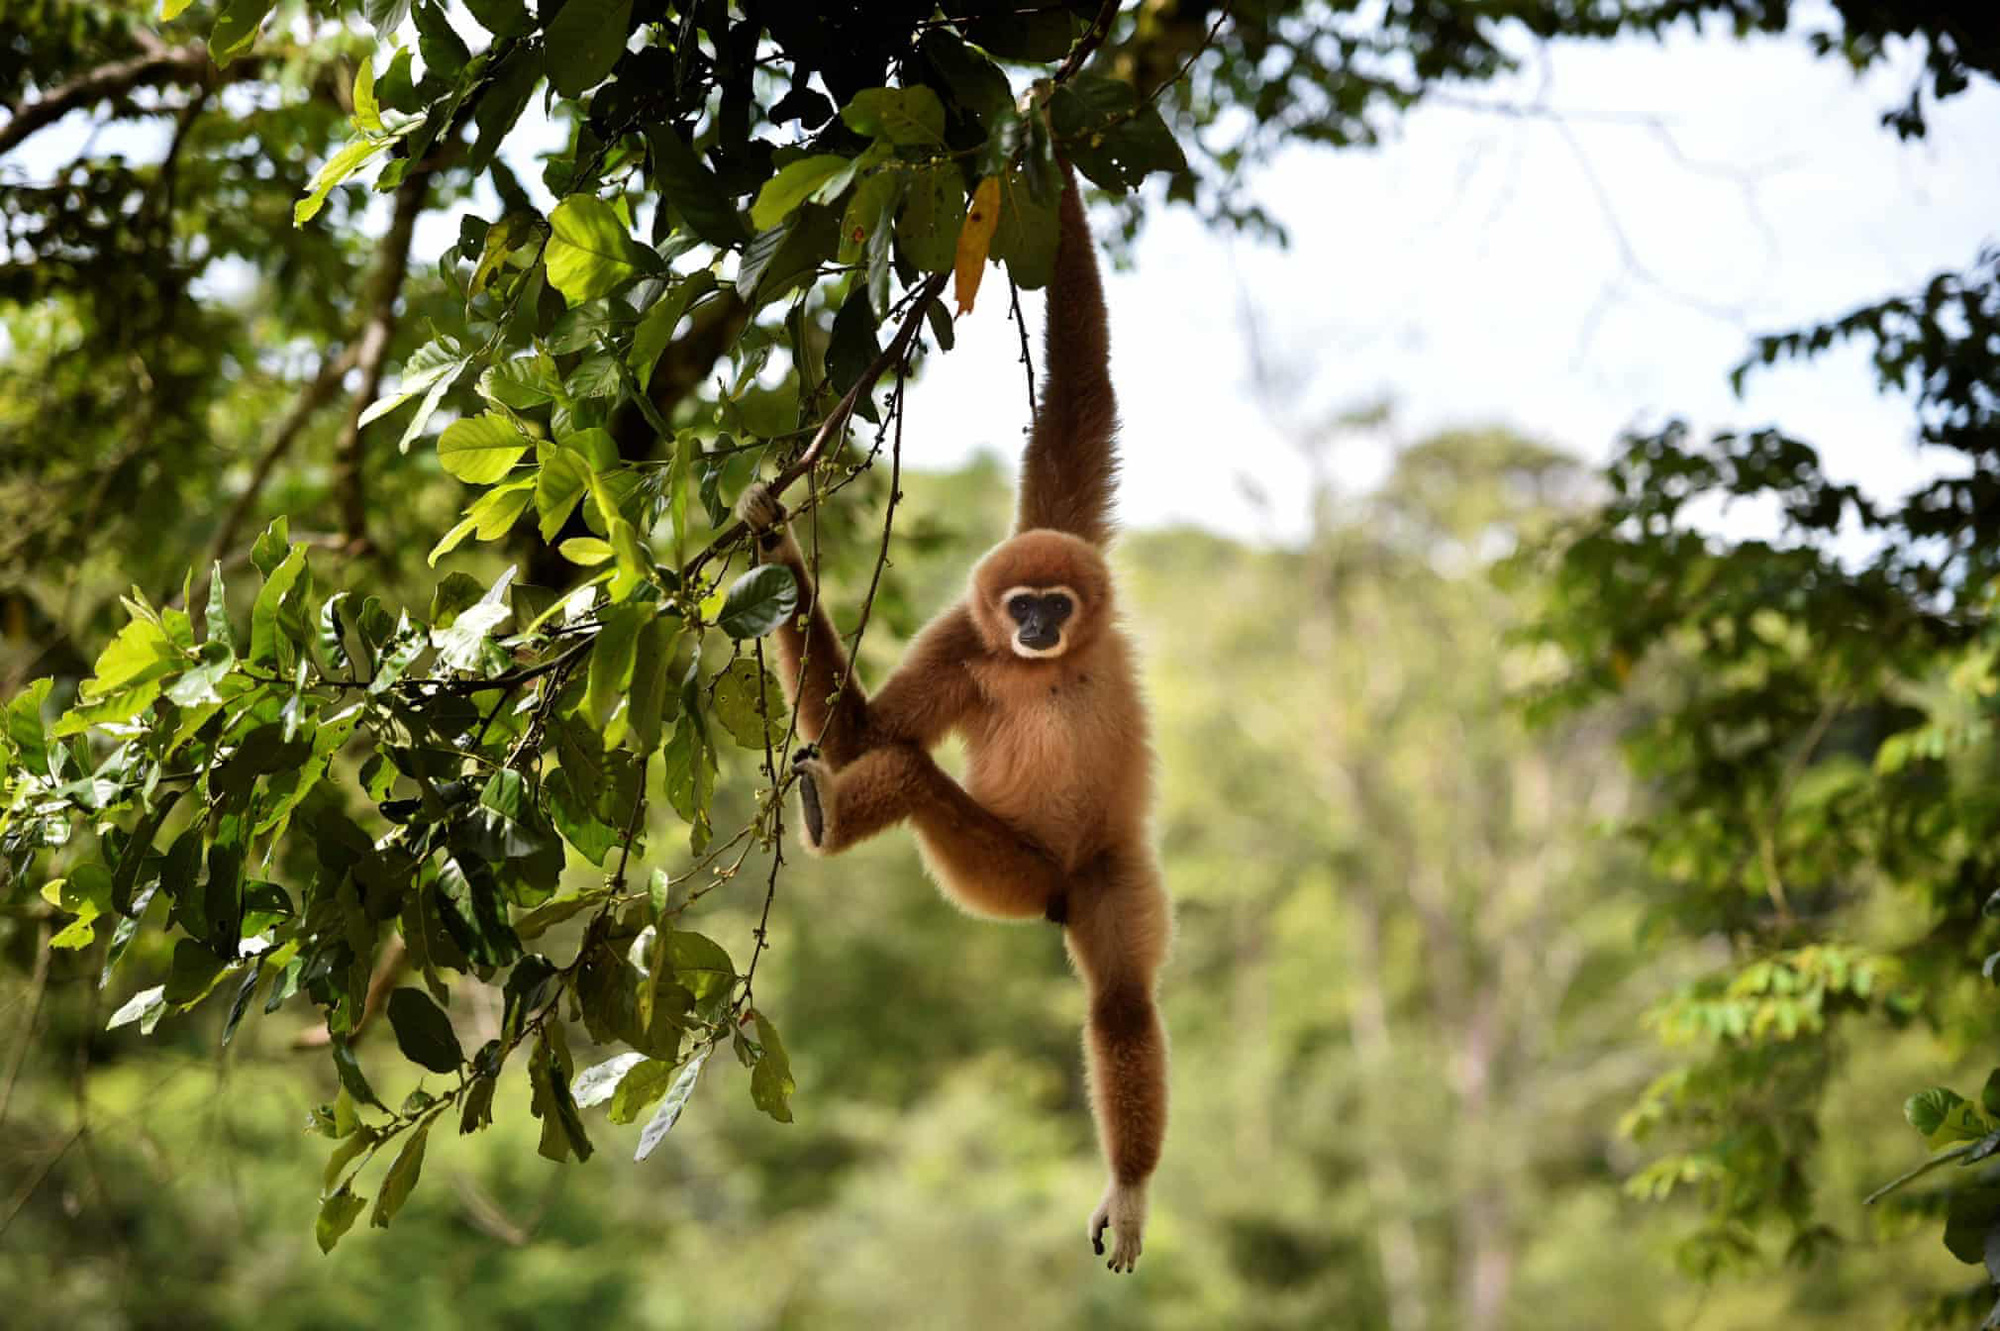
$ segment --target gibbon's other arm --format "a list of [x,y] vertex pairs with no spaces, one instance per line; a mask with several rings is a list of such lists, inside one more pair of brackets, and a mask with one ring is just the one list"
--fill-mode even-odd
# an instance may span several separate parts
[[781,564],[791,572],[808,607],[806,627],[801,629],[794,618],[781,625],[777,633],[784,686],[808,740],[818,744],[826,761],[836,769],[884,743],[912,743],[928,749],[940,741],[977,701],[976,688],[965,666],[982,648],[968,611],[961,604],[935,618],[916,638],[902,662],[872,702],[857,679],[849,678],[847,654],[797,545],[784,524],[784,509],[767,486],[758,482],[738,500],[738,514],[756,533],[760,562]]
[[801,732],[809,742],[818,744],[830,763],[840,767],[863,750],[867,710],[866,694],[859,680],[851,677],[846,653],[799,548],[786,523],[787,511],[765,483],[752,483],[736,503],[737,514],[752,530],[759,563],[781,565],[793,574],[807,622],[803,630],[793,615],[777,628],[781,684],[798,715]]
[[1066,184],[1060,201],[1059,238],[1053,277],[1047,293],[1043,379],[1030,441],[1024,453],[1016,529],[1051,528],[1068,532],[1101,547],[1113,533],[1112,502],[1118,476],[1116,403],[1109,371],[1109,335],[1102,287],[1094,248],[1073,171],[1065,164]]

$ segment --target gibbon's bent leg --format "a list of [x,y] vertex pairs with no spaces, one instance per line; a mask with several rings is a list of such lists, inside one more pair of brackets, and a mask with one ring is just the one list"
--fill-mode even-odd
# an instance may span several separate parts
[[1160,1158],[1167,1122],[1168,1044],[1154,999],[1156,977],[1171,943],[1171,909],[1150,853],[1140,849],[1131,860],[1113,852],[1084,871],[1071,895],[1064,941],[1086,988],[1089,1006],[1084,1041],[1092,1105],[1110,1177],[1107,1191],[1089,1222],[1088,1235],[1098,1255],[1104,1255],[1103,1230],[1113,1230],[1113,1249],[1107,1266],[1114,1271],[1131,1272],[1140,1254],[1147,1211],[1147,1184]]
[[746,489],[736,504],[737,514],[753,532],[758,562],[785,566],[794,577],[808,620],[803,630],[792,616],[777,628],[781,686],[798,715],[801,732],[838,768],[861,751],[867,711],[866,695],[858,679],[851,677],[846,653],[797,544],[785,524],[786,511],[768,486],[758,481]]
[[907,818],[913,825],[924,859],[946,896],[971,914],[998,919],[1048,918],[1064,899],[1067,879],[1056,860],[979,804],[919,746],[904,741],[875,746],[836,772],[823,761],[806,757],[795,760],[809,849],[818,854],[835,854]]

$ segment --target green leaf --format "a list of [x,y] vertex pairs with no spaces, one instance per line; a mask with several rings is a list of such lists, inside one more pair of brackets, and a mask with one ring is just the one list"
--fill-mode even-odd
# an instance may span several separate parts
[[[632,278],[635,273],[634,244],[613,207],[593,195],[577,194],[563,200],[550,215],[551,235],[544,252],[548,278],[572,307],[603,296]],[[557,22],[569,16],[573,8],[565,7]],[[573,7],[583,0],[572,0]]]
[[596,1065],[579,1074],[572,1085],[572,1094],[578,1109],[586,1109],[609,1101],[628,1072],[645,1060],[645,1055],[634,1052],[625,1052]]
[[[392,140],[361,137],[351,141],[325,161],[312,180],[306,196],[294,205],[294,226],[302,226],[320,211],[331,191],[343,182],[371,158],[388,147]],[[226,62],[218,54],[218,64]],[[253,4],[263,0],[251,0]]]
[[372,55],[365,53],[357,69],[352,91],[353,112],[352,121],[358,129],[380,133],[384,131],[384,126],[375,94]]
[[347,1186],[342,1186],[339,1190],[323,1199],[315,1226],[316,1241],[323,1254],[330,1254],[337,1243],[350,1229],[366,1205],[367,1198],[354,1194]]
[[934,163],[915,171],[904,196],[902,210],[896,222],[896,236],[906,257],[922,271],[936,273],[953,269],[958,239],[967,209],[967,197],[958,168],[948,163]]
[[646,621],[637,638],[629,697],[628,720],[636,753],[647,758],[660,747],[669,665],[679,626],[668,619],[656,616]]
[[716,770],[714,757],[696,716],[684,710],[663,750],[663,783],[669,801],[690,829],[690,844],[698,855],[706,848],[711,833],[710,808]]
[[564,540],[557,547],[560,553],[571,562],[583,567],[594,567],[602,564],[613,558],[614,551],[608,543],[595,537],[576,537]]
[[714,290],[716,286],[715,274],[709,269],[702,269],[680,281],[665,295],[648,308],[635,329],[628,361],[642,389],[648,386],[661,357],[672,340],[674,332],[692,302]]
[[171,673],[185,665],[187,660],[172,643],[161,624],[154,620],[136,617],[125,625],[97,658],[92,677],[80,686],[80,696],[88,700],[101,699]]
[[191,4],[193,0],[162,0],[159,17],[161,22],[171,22],[184,12]]
[[504,417],[490,413],[452,423],[439,438],[438,451],[441,465],[448,473],[468,483],[483,484],[500,480],[526,453],[529,441],[512,422]]
[[760,637],[772,632],[795,613],[798,603],[798,586],[791,572],[781,565],[763,565],[740,577],[730,588],[717,619],[717,626],[730,636],[739,639]]
[[989,257],[1005,264],[1012,279],[1022,288],[1037,289],[1046,286],[1053,276],[1059,225],[1054,205],[1035,201],[1022,171],[1013,170],[1002,179],[1000,209]]
[[752,225],[760,232],[765,232],[785,221],[805,200],[837,174],[850,166],[850,159],[832,154],[816,154],[791,163],[776,173],[763,185],[751,210]]
[[304,545],[293,545],[279,564],[270,572],[253,605],[248,660],[254,664],[269,664],[281,661],[280,641],[288,640],[302,647],[308,642],[308,630],[301,609],[292,593],[306,574],[306,554]]
[[[108,1022],[106,1029],[113,1029],[150,1017],[154,1019],[165,1009],[164,986],[154,986],[136,993],[114,1013]],[[150,1024],[144,1028],[150,1030]]]
[[336,1034],[330,1045],[330,1051],[341,1087],[356,1102],[383,1108],[382,1104],[367,1081],[346,1036]]
[[743,242],[749,234],[732,199],[725,193],[718,179],[671,126],[660,124],[646,131],[655,174],[664,198],[699,239],[725,248]]
[[448,1015],[420,989],[402,987],[395,990],[388,1000],[387,1013],[399,1047],[411,1061],[434,1072],[447,1073],[458,1071],[464,1061],[463,1051]]
[[1985,1186],[1968,1188],[1952,1193],[1949,1201],[1943,1238],[1945,1246],[1959,1261],[1971,1265],[1984,1263],[1988,1236],[2000,1223],[2000,1188]]
[[513,614],[508,594],[516,569],[511,564],[475,604],[460,611],[447,629],[432,631],[431,640],[441,662],[452,670],[476,671],[485,666],[488,653],[499,654],[492,642],[492,632]]
[[607,77],[625,48],[630,29],[631,0],[568,0],[548,24],[545,36],[549,77],[557,92],[567,97],[577,97]]
[[745,657],[732,662],[712,683],[713,713],[740,747],[759,752],[781,741],[786,729],[784,696],[775,677],[767,670],[761,670],[753,659]]
[[650,1155],[678,1121],[699,1078],[702,1068],[715,1047],[712,1043],[702,1046],[685,1064],[659,1108],[643,1130],[634,1157],[635,1161],[643,1161]]
[[198,1002],[210,992],[226,967],[226,963],[200,942],[190,938],[181,938],[176,942],[163,998],[168,1006],[188,1007]]
[[218,66],[227,66],[232,59],[246,51],[252,46],[263,22],[274,6],[274,0],[226,0],[209,34],[208,44],[212,57]]
[[656,1059],[646,1059],[625,1073],[619,1080],[611,1099],[607,1115],[614,1124],[629,1124],[635,1121],[668,1090],[674,1079],[675,1066],[672,1062]]
[[918,45],[919,53],[936,68],[955,102],[982,122],[1012,110],[1015,96],[1006,75],[990,60],[966,44],[947,27],[939,26],[926,30]]
[[598,728],[602,729],[626,694],[632,679],[640,630],[656,613],[651,605],[625,604],[608,611],[591,650],[585,704],[585,713]]
[[545,446],[537,451],[542,464],[536,479],[534,498],[542,540],[547,541],[555,538],[589,487],[593,471],[590,462],[574,450],[555,446]]
[[944,144],[944,109],[937,95],[930,88],[918,85],[905,88],[874,88],[858,92],[841,112],[841,119],[856,132],[870,137],[883,138],[899,146]]
[[697,1011],[707,1015],[717,1015],[734,990],[736,975],[731,957],[720,944],[700,933],[682,930],[665,930],[665,957],[674,979],[694,996]]
[[[419,1180],[426,1150],[428,1134],[432,1120],[426,1119],[410,1131],[400,1151],[383,1180],[382,1189],[371,1218],[371,1227],[386,1227],[405,1203]],[[415,993],[403,989],[401,993]]]
[[424,60],[428,77],[454,79],[470,60],[470,52],[447,19],[444,5],[436,0],[417,0],[411,10],[419,35],[419,51]]
[[755,1014],[756,1035],[763,1050],[752,1070],[751,1089],[753,1103],[775,1120],[782,1123],[791,1123],[793,1119],[788,1100],[796,1088],[787,1057],[774,1025],[760,1012]]
[[[476,176],[491,166],[495,155],[534,94],[534,86],[542,81],[542,64],[531,46],[515,46],[488,87],[472,120],[479,133],[466,157],[466,170]],[[490,283],[493,274],[486,261],[493,250],[481,250],[480,271]],[[500,245],[504,254],[512,237],[502,233]],[[484,291],[484,285],[474,281],[474,285]]]
[[1925,1136],[1931,1149],[1935,1150],[1957,1141],[1976,1140],[1993,1129],[1972,1104],[1948,1088],[1933,1087],[1910,1097],[1904,1107],[1906,1119]]

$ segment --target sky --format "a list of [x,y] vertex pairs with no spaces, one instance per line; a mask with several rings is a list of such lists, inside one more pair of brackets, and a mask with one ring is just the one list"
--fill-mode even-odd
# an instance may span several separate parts
[[[1801,36],[1740,41],[1681,28],[1663,43],[1563,44],[1530,51],[1518,76],[1458,91],[1399,118],[1376,149],[1294,149],[1248,180],[1250,191],[1290,232],[1288,247],[1206,229],[1186,209],[1154,209],[1126,267],[1106,274],[1126,463],[1121,509],[1128,526],[1195,523],[1246,539],[1293,540],[1307,526],[1311,470],[1301,441],[1338,412],[1388,400],[1395,408],[1388,428],[1335,435],[1322,459],[1337,486],[1361,490],[1382,474],[1392,446],[1450,426],[1505,425],[1600,462],[1623,432],[1682,415],[1699,429],[1777,425],[1819,446],[1832,472],[1880,497],[1903,492],[1948,465],[1915,449],[1909,400],[1878,394],[1864,354],[1852,349],[1752,376],[1740,401],[1727,380],[1753,335],[1835,315],[1972,262],[1981,244],[2000,237],[2000,179],[1992,151],[2000,92],[1985,83],[1937,108],[1928,139],[1905,145],[1878,124],[1881,111],[1906,96],[1915,63],[1907,49],[1859,80],[1840,61],[1813,59]],[[1014,455],[1027,417],[1016,332],[989,284],[986,299],[958,324],[956,350],[933,361],[911,392],[907,464],[950,468],[984,449]],[[44,175],[91,131],[81,115],[31,138],[3,174]],[[457,238],[455,217],[426,217],[416,248],[433,255]],[[1253,343],[1275,375],[1253,373]],[[1757,514],[1717,517],[1748,531]],[[1037,331],[1040,301],[1024,301]]]
[[[1840,61],[1813,59],[1801,37],[1744,42],[1683,30],[1665,42],[1557,45],[1516,76],[1410,112],[1375,150],[1296,149],[1251,181],[1254,194],[1290,231],[1289,248],[1207,232],[1184,210],[1156,212],[1125,271],[1106,274],[1126,464],[1122,507],[1129,526],[1191,521],[1250,538],[1294,538],[1306,525],[1309,471],[1299,437],[1336,412],[1386,399],[1396,406],[1389,436],[1409,442],[1442,427],[1504,424],[1596,461],[1608,458],[1622,431],[1681,416],[1702,429],[1776,424],[1819,446],[1831,472],[1878,495],[1900,493],[1937,473],[1939,463],[1915,450],[1910,400],[1878,395],[1866,356],[1851,350],[1751,377],[1738,401],[1727,380],[1753,335],[1835,315],[1971,263],[1982,242],[2000,239],[1999,94],[1986,84],[1943,105],[1928,140],[1908,146],[1878,124],[1881,111],[1908,94],[1909,58],[1857,81]],[[957,345],[911,394],[908,450],[919,465],[949,465],[983,446],[1012,453],[1025,412],[1016,335],[999,300],[960,320]],[[1382,473],[1384,434],[1337,437],[1329,462],[1337,484],[1360,489]],[[1252,371],[1248,319],[1291,391],[1259,392]],[[1545,105],[1553,115],[1521,118],[1470,104]]]

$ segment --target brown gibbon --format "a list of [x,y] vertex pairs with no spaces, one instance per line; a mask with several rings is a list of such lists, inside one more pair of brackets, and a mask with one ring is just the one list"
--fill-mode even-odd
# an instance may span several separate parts
[[[1103,294],[1088,226],[1072,175],[1061,198],[1059,247],[1047,305],[1044,382],[1021,474],[1016,531],[975,565],[967,595],[923,628],[899,666],[871,697],[850,676],[847,656],[773,492],[756,484],[737,502],[764,561],[782,564],[797,578],[805,611],[777,632],[785,689],[810,748],[794,757],[805,844],[815,854],[834,854],[906,819],[913,825],[923,859],[948,898],[973,915],[1006,920],[1046,918],[1063,926],[1067,950],[1088,991],[1086,1050],[1091,1098],[1111,1181],[1087,1228],[1099,1256],[1107,1225],[1114,1233],[1109,1269],[1130,1272],[1141,1252],[1148,1182],[1160,1158],[1167,1117],[1167,1041],[1153,992],[1173,934],[1171,908],[1149,837],[1152,756],[1131,644],[1118,619],[1105,548],[1113,535],[1116,418]],[[963,787],[937,765],[928,751],[952,731],[964,738],[969,761]]]

